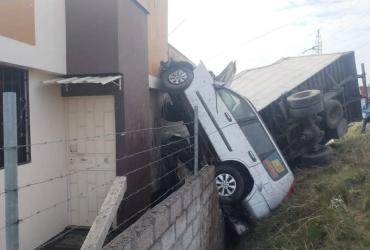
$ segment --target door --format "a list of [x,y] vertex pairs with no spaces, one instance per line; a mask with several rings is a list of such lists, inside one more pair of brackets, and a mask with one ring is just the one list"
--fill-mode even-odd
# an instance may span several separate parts
[[65,110],[67,125],[66,124],[68,170],[70,174],[68,178],[68,212],[70,225],[85,226],[91,226],[110,187],[110,185],[115,176],[116,163],[115,159],[116,153],[115,144],[115,121],[114,100],[114,96],[88,96],[86,97],[69,97],[65,98]]
[[234,125],[223,128],[230,137],[235,136],[231,141],[236,142],[235,147],[241,146],[240,138],[246,138],[249,145],[248,147],[243,147],[248,155],[248,157],[255,165],[260,162],[261,162],[273,181],[276,181],[280,179],[289,172],[275,146],[272,142],[267,133],[266,129],[262,124],[252,107],[246,100],[229,89],[224,88],[219,90],[219,93],[224,102],[232,114],[236,121]]

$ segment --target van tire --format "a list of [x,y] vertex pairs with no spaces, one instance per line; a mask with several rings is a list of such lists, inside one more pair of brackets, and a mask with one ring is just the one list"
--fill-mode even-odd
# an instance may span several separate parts
[[294,118],[304,118],[309,117],[313,115],[317,114],[323,111],[324,109],[324,105],[322,101],[319,102],[314,104],[310,106],[302,108],[290,108],[289,111],[290,115]]
[[168,92],[173,93],[184,91],[191,83],[194,77],[194,74],[192,68],[188,66],[181,63],[174,63],[168,68],[166,70],[162,72],[160,77],[163,89]]
[[336,129],[341,122],[344,116],[343,108],[342,104],[338,101],[333,99],[332,99],[325,100],[325,104],[324,102],[325,108],[325,122],[328,127],[332,129]]
[[[216,178],[215,176],[216,186],[218,191],[220,202],[224,204],[231,204],[237,202],[241,200],[246,197],[245,190],[245,180],[240,172],[235,167],[225,164],[223,164],[216,167]],[[227,181],[223,184],[228,184],[231,186],[222,186],[222,181]],[[233,189],[232,183],[235,183],[235,189]],[[228,190],[230,194],[227,194]],[[232,190],[234,192],[230,192]]]
[[310,90],[306,90],[295,93],[287,97],[287,101],[289,105],[290,108],[300,109],[301,108],[305,108],[313,105],[317,103],[322,102],[323,98],[320,90],[312,89],[308,89]]

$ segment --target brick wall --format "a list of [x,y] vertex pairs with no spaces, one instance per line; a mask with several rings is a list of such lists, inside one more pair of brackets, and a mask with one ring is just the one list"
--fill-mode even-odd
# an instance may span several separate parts
[[216,187],[214,181],[214,167],[209,166],[202,169],[199,173],[198,177],[191,176],[187,178],[183,186],[156,206],[147,212],[136,222],[119,235],[104,247],[105,250],[118,249],[131,250],[154,249],[158,250],[177,249],[201,249],[220,250],[224,248],[224,228],[222,214],[219,207]]

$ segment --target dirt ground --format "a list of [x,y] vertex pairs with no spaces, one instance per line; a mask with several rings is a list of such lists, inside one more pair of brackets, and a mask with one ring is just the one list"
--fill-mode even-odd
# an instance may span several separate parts
[[296,186],[295,193],[279,208],[268,218],[256,223],[251,232],[232,243],[231,249],[239,250],[268,249],[311,249],[362,249],[370,249],[370,129],[367,135],[360,134],[361,124],[353,124],[344,138],[332,143],[334,154],[332,162],[327,166],[323,167],[299,168],[294,169],[296,180]]

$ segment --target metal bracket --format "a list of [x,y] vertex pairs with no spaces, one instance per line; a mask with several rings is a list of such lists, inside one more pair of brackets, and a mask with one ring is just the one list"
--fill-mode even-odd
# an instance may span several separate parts
[[119,80],[114,80],[112,83],[117,86],[118,86],[118,87],[121,92],[122,88],[122,78],[117,79]]

